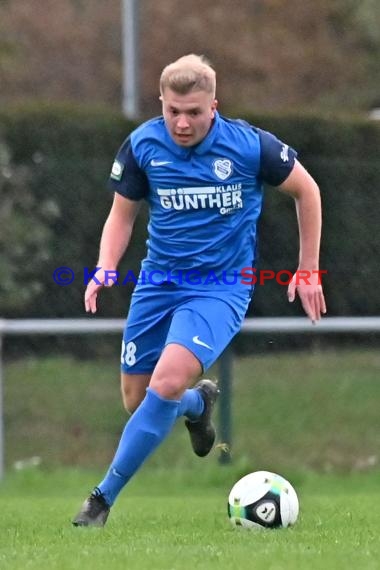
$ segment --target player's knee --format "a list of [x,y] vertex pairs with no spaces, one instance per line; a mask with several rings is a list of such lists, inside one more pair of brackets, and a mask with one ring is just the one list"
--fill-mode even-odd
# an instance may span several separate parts
[[183,387],[179,384],[176,378],[165,377],[165,378],[156,377],[151,379],[150,387],[158,393],[161,397],[169,399],[179,399],[181,396],[183,391]]

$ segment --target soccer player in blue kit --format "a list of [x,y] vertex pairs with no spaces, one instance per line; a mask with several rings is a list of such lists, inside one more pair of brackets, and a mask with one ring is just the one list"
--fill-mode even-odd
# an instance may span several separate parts
[[[95,488],[73,520],[74,526],[103,526],[119,493],[143,463],[168,435],[179,417],[184,416],[193,449],[198,456],[206,456],[210,451],[217,436],[210,416],[218,394],[216,383],[206,379],[196,382],[213,363],[239,331],[252,295],[252,287],[246,285],[239,277],[243,268],[253,267],[255,262],[257,222],[261,210],[264,181],[295,198],[300,242],[298,267],[288,288],[288,300],[293,301],[297,293],[308,317],[315,323],[327,311],[318,272],[321,228],[321,209],[319,189],[316,183],[296,158],[296,152],[271,134],[240,120],[226,119],[217,112],[215,71],[204,57],[190,54],[165,67],[159,79],[163,116],[147,121],[132,132],[119,149],[110,174],[110,186],[114,193],[113,204],[103,229],[96,278],[90,281],[85,292],[85,309],[95,314],[98,293],[102,287],[113,285],[106,272],[115,271],[128,245],[136,216],[143,199],[148,202],[150,210],[147,251],[133,295],[122,342],[121,367],[121,387],[125,408],[132,414],[125,426],[116,453],[104,478]],[[309,271],[310,280],[297,280],[297,271]]]

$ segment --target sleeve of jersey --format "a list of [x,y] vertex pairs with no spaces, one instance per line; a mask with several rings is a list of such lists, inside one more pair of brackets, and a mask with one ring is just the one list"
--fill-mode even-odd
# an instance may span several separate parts
[[263,181],[273,186],[278,186],[284,182],[291,172],[294,166],[297,152],[286,144],[282,142],[269,132],[259,129],[258,130],[261,151],[260,158],[260,176]]
[[149,192],[149,183],[146,174],[139,166],[133,153],[130,138],[128,138],[121,147],[114,161],[108,183],[108,187],[111,191],[116,192],[127,198],[136,201],[146,198]]

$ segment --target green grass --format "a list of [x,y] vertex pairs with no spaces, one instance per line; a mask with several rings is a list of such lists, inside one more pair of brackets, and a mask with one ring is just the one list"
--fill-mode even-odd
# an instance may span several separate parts
[[[379,452],[380,446],[380,357],[376,351],[358,351],[286,354],[243,359],[235,361],[233,393],[233,462],[229,465],[219,466],[217,449],[209,458],[200,460],[191,453],[186,433],[180,422],[163,446],[145,465],[120,496],[104,529],[74,529],[69,522],[84,498],[103,475],[126,418],[120,403],[117,363],[83,362],[68,358],[30,359],[7,365],[5,371],[6,478],[0,485],[0,570],[104,569],[170,570],[250,568],[272,570],[346,570],[351,568],[369,570],[380,568]],[[232,528],[225,513],[228,491],[241,475],[260,469],[273,470],[288,478],[297,490],[301,507],[299,520],[293,528],[274,531],[240,531]],[[28,460],[37,455],[42,463],[36,467],[27,467]],[[17,471],[15,462],[21,460],[22,469]]]
[[0,524],[0,568],[7,570],[37,569],[42,570],[98,570],[102,569],[173,570],[247,568],[265,568],[269,570],[378,569],[380,556],[380,514],[378,508],[378,473],[341,476],[308,474],[297,480],[297,490],[300,498],[301,510],[299,519],[292,529],[256,531],[235,530],[231,527],[226,514],[226,502],[229,489],[236,476],[233,466],[215,467],[201,471],[199,480],[194,473],[179,470],[174,472],[145,470],[123,493],[112,511],[107,526],[103,529],[71,528],[70,520],[82,501],[81,493],[98,474],[71,470],[45,472],[38,469],[25,471],[8,478],[0,488],[1,513]]

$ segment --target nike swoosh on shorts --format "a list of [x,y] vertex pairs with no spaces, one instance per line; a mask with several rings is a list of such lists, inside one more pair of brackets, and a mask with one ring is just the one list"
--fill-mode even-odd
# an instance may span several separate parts
[[194,343],[204,347],[210,350],[212,350],[212,347],[211,347],[207,344],[199,339],[199,335],[197,335],[193,337],[192,340]]

